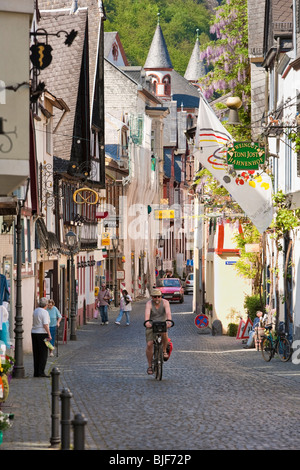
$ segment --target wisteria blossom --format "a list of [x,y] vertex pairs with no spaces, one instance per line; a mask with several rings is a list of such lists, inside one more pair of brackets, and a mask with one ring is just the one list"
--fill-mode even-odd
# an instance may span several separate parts
[[250,80],[249,75],[248,42],[247,3],[243,0],[226,0],[216,10],[216,14],[210,29],[211,34],[215,35],[216,39],[207,44],[205,49],[201,53],[201,57],[211,69],[201,81],[201,85],[205,96],[208,99],[231,92],[234,95],[239,96],[242,100],[245,112],[249,109],[250,97]]

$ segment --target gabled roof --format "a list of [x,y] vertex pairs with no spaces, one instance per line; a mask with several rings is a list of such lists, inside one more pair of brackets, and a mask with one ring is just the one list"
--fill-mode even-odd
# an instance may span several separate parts
[[[55,33],[62,30],[69,32],[73,29],[77,32],[77,36],[70,47],[64,45],[64,34],[60,33],[60,37],[50,36],[48,41],[52,48],[52,60],[49,66],[40,72],[38,79],[45,82],[47,89],[64,100],[70,110],[65,117],[60,126],[57,133],[53,135],[54,154],[65,159],[69,159],[71,154],[73,132],[76,107],[83,51],[87,21],[87,9],[82,9],[75,15],[71,15],[62,11],[40,11],[42,17],[37,28],[43,28],[49,33]],[[55,128],[61,116],[60,113],[54,113],[53,124],[53,128]]]
[[147,95],[149,99],[158,104],[161,104],[161,100],[153,93],[151,91],[141,76],[142,75],[142,67],[138,66],[139,67],[119,67],[112,63],[112,62],[105,58],[103,63],[108,63],[113,67],[120,73],[132,82],[137,86],[137,90]]
[[[60,21],[64,21],[68,28],[67,31],[69,32],[73,29],[77,30],[77,18],[83,15],[83,11],[88,19],[88,34],[89,56],[89,72],[90,110],[90,121],[94,112],[92,108],[95,87],[96,75],[98,64],[98,60],[100,37],[103,19],[105,21],[105,13],[102,0],[82,0],[75,2],[72,0],[38,0],[39,9],[42,17],[52,14],[56,15],[56,27],[55,32],[65,28],[60,28]],[[60,42],[60,53],[62,57],[62,62],[66,52],[63,43],[63,35],[61,35]],[[68,74],[72,70],[68,63],[64,63],[64,67]],[[69,49],[71,53],[77,39],[77,37]],[[79,5],[71,15],[74,5]],[[39,21],[37,28],[43,27]],[[52,43],[52,38],[50,37],[49,43]],[[54,88],[52,88],[53,92],[57,95]]]
[[[117,46],[117,54],[121,53],[120,54],[125,66],[129,66],[128,61],[122,44],[119,37],[118,32],[105,32],[104,35],[104,57],[112,61],[110,56],[113,54],[113,47],[115,43]],[[119,57],[117,60],[116,58],[116,65],[120,66],[119,61],[120,61]]]
[[184,78],[190,81],[197,82],[199,81],[199,78],[205,76],[207,72],[206,68],[203,62],[200,57],[200,44],[198,34],[198,30],[197,33],[197,37],[196,42],[185,73]]
[[173,67],[169,54],[165,40],[159,23],[158,22],[156,29],[150,48],[144,67],[146,69],[173,69]]

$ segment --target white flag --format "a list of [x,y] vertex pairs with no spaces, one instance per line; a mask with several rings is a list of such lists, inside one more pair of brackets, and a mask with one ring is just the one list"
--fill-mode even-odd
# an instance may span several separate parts
[[224,147],[228,141],[234,140],[208,105],[200,98],[199,112],[197,125],[194,156],[196,161],[200,162],[218,181],[225,188],[254,224],[261,234],[268,228],[272,221],[273,217],[272,190],[272,184],[270,176],[263,172],[253,179],[250,175],[257,172],[242,171],[235,177],[229,174],[226,162],[226,150]]

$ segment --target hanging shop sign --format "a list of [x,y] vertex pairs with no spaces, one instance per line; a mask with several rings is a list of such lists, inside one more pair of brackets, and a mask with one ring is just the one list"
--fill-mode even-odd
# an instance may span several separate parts
[[232,165],[234,169],[239,170],[258,170],[260,165],[263,165],[265,161],[265,150],[256,142],[234,142],[232,147],[229,148],[227,152],[227,161],[228,165]]
[[102,245],[105,246],[109,246],[110,244],[110,233],[108,232],[103,232],[102,235]]
[[163,210],[158,209],[154,211],[154,217],[156,220],[159,219],[174,219],[175,213],[175,212],[176,211],[172,210],[165,209]]
[[88,204],[93,205],[97,204],[99,198],[98,193],[94,190],[90,188],[87,187],[83,187],[78,189],[73,193],[73,201],[78,204]]
[[30,49],[31,53],[30,58],[32,63],[38,70],[42,70],[49,66],[52,61],[52,48],[50,44],[42,43],[38,43],[33,45],[32,45]]
[[52,48],[50,44],[48,44],[48,36],[55,36],[59,38],[62,32],[66,38],[64,44],[70,47],[77,35],[77,31],[73,30],[69,33],[66,31],[61,30],[56,33],[48,33],[44,28],[40,28],[35,31],[30,32],[30,37],[34,37],[36,41],[38,37],[45,37],[45,42],[37,42],[30,47],[31,54],[30,59],[34,67],[39,70],[43,70],[51,64],[52,60]]

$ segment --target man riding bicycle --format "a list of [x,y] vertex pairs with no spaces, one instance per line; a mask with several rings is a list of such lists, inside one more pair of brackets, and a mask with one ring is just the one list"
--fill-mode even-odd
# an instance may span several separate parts
[[[145,316],[146,328],[146,340],[147,344],[146,351],[146,355],[148,362],[148,367],[147,372],[149,375],[153,374],[152,366],[153,348],[153,344],[154,336],[152,327],[152,323],[147,320],[158,321],[163,321],[172,320],[171,313],[170,305],[168,301],[164,299],[162,299],[162,295],[160,289],[153,289],[151,296],[153,298],[146,303],[145,312]],[[169,354],[167,353],[168,337],[168,332],[162,334],[162,340],[164,360],[166,360],[169,358]]]

